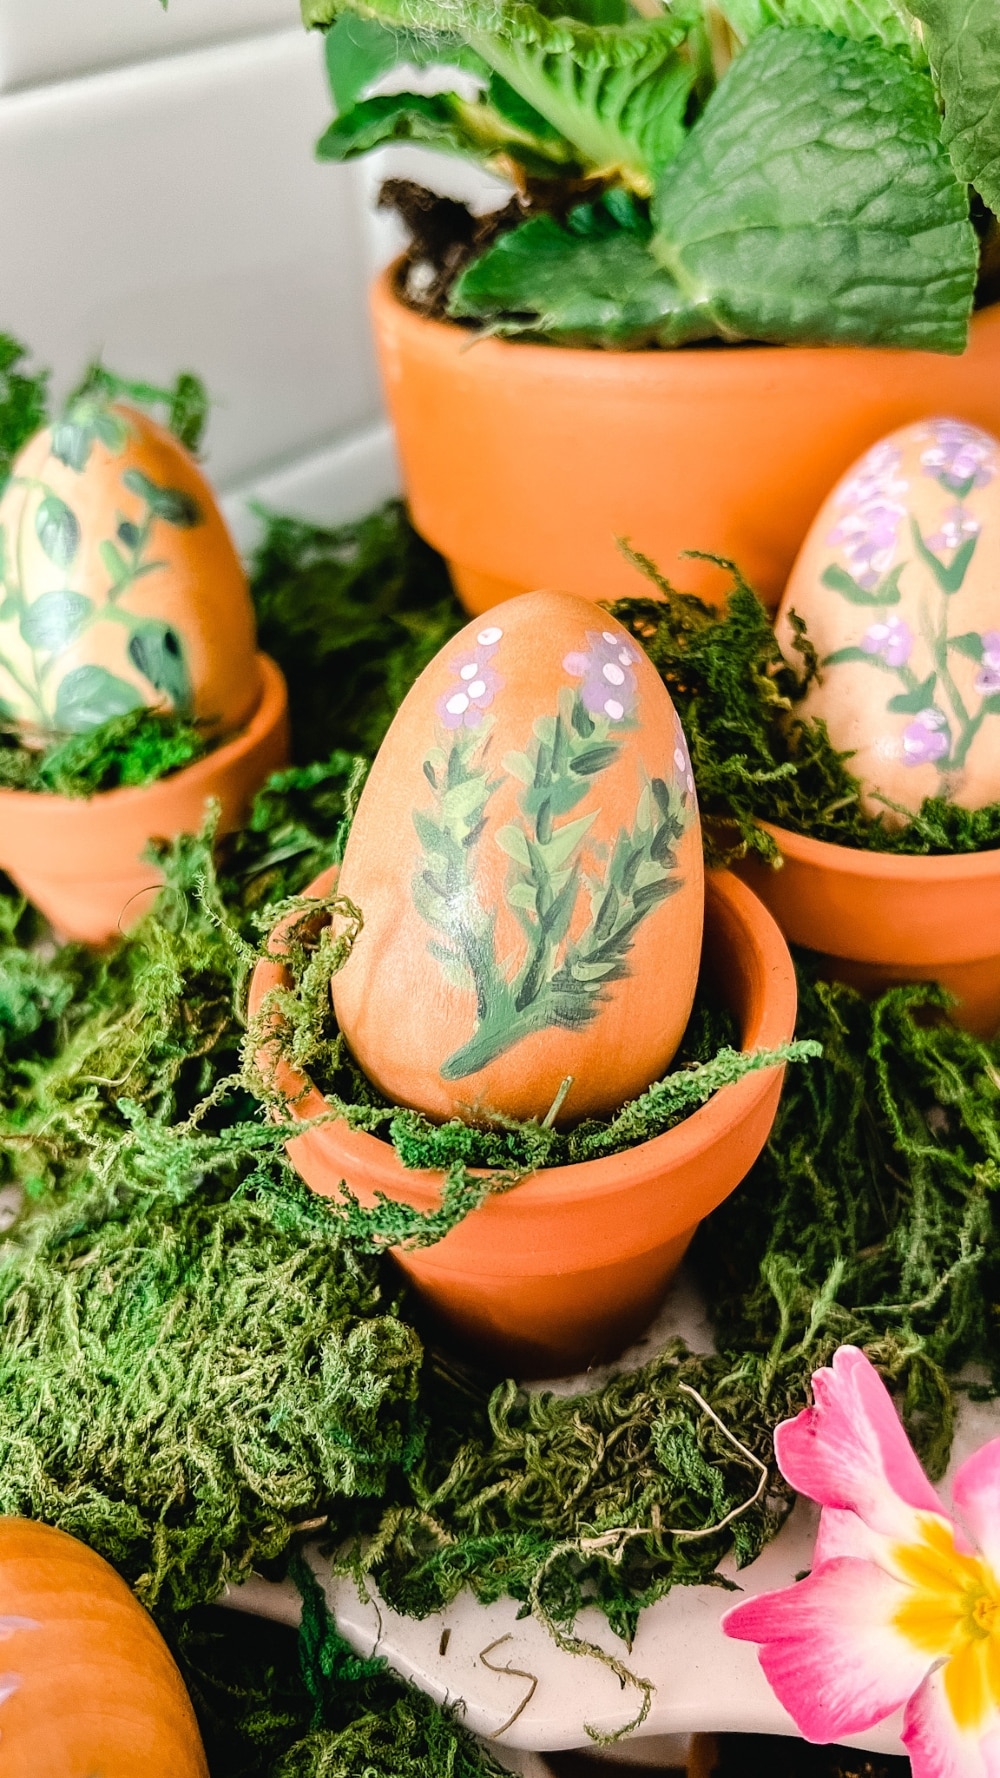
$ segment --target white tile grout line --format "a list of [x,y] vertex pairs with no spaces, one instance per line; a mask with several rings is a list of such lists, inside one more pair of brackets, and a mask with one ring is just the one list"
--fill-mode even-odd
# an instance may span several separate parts
[[307,42],[307,32],[294,26],[230,37],[206,44],[196,44],[106,67],[5,90],[0,87],[0,126],[65,106],[69,102],[93,98],[99,103],[155,87],[181,73],[203,78],[218,73],[231,76],[270,61],[277,49],[291,52]]

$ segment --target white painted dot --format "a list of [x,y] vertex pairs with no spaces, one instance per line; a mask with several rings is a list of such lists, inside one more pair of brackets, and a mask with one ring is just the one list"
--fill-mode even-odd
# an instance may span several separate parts
[[482,680],[478,680],[468,686],[468,696],[473,699],[483,696],[486,691],[486,683]]
[[614,720],[620,720],[624,714],[624,706],[617,700],[610,698],[604,702],[604,710],[607,715]]
[[448,714],[461,715],[469,708],[470,698],[463,692],[458,692],[448,699],[445,706]]
[[483,646],[491,646],[497,642],[502,638],[503,632],[500,627],[493,626],[489,626],[480,631],[477,636],[478,643]]
[[615,633],[606,631],[602,633],[604,641],[611,645],[615,645],[619,639]]
[[688,771],[686,780],[688,791],[694,794],[695,788],[695,783],[692,772]]
[[620,652],[618,657],[623,666],[628,666],[632,665],[635,658],[629,650],[623,648]]
[[603,676],[610,683],[617,686],[623,684],[625,676],[622,668],[613,663],[607,663],[603,668]]
[[477,674],[479,670],[478,662],[464,664],[460,670],[460,677],[464,680],[468,680],[474,678]]
[[679,771],[685,771],[687,764],[687,760],[684,752],[679,746],[674,753],[674,762]]

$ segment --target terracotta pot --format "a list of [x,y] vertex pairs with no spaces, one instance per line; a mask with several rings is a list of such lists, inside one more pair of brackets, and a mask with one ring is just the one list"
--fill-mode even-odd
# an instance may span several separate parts
[[645,585],[617,550],[615,538],[625,537],[685,589],[717,600],[729,583],[712,564],[677,560],[681,551],[693,548],[733,558],[764,600],[775,607],[812,518],[835,482],[868,445],[904,423],[942,411],[1000,433],[1000,305],[975,315],[970,347],[963,356],[845,347],[698,346],[672,351],[613,352],[471,337],[463,327],[423,319],[396,300],[391,270],[374,289],[373,314],[382,374],[412,516],[419,532],[447,557],[460,598],[475,615],[518,593],[543,587],[603,600],[636,595]]
[[[701,1219],[740,1184],[767,1139],[778,1103],[784,1070],[774,1067],[727,1086],[676,1128],[638,1147],[605,1159],[548,1170],[482,1206],[432,1248],[393,1255],[453,1340],[524,1376],[574,1372],[620,1351],[648,1324]],[[706,881],[706,957],[738,1017],[746,1049],[771,1048],[792,1038],[796,1011],[794,966],[776,925],[750,890],[729,874],[713,873]],[[374,1203],[376,1191],[425,1211],[438,1204],[442,1174],[405,1170],[389,1144],[336,1120],[292,1139],[287,1152],[300,1175],[320,1195],[335,1196],[343,1179],[366,1206]],[[282,1060],[275,1069],[275,1080],[298,1121],[322,1115],[327,1102],[312,1084]],[[267,958],[258,965],[251,986],[249,1014],[258,1014],[268,993],[289,981],[283,965]],[[309,893],[328,895],[337,876],[331,870],[316,880]],[[280,926],[270,944],[280,950]]]
[[259,655],[262,691],[256,712],[243,732],[187,768],[146,787],[119,789],[80,799],[49,794],[0,789],[0,866],[63,937],[101,945],[134,925],[150,907],[163,880],[158,870],[142,856],[150,840],[199,831],[211,798],[221,805],[220,832],[238,827],[255,792],[271,773],[287,763],[289,748],[287,691],[281,671],[267,656]]
[[1000,1027],[1000,851],[919,857],[870,852],[821,842],[762,822],[777,843],[784,862],[779,870],[747,859],[738,872],[768,906],[789,941],[822,954],[831,975],[871,994],[901,982],[938,981],[959,998],[954,1017],[965,1028],[988,1037]]

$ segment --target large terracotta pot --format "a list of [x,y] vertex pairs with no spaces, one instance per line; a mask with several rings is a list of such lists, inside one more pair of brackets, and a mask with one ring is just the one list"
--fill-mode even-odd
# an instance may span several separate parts
[[150,841],[199,831],[212,798],[220,804],[220,832],[233,831],[244,818],[253,796],[269,775],[287,763],[289,752],[288,699],[283,676],[274,662],[260,654],[261,696],[256,712],[244,731],[190,766],[149,786],[119,789],[82,798],[0,789],[0,867],[43,913],[61,937],[102,945],[130,927],[149,909],[162,883],[162,874],[143,856]]
[[[461,1351],[473,1349],[521,1375],[551,1375],[575,1371],[618,1352],[648,1324],[700,1221],[742,1181],[766,1141],[777,1107],[784,1070],[774,1067],[727,1086],[676,1128],[638,1147],[600,1160],[547,1170],[486,1203],[432,1248],[393,1255]],[[790,955],[772,918],[747,888],[730,874],[712,873],[706,881],[705,956],[739,1020],[745,1049],[771,1048],[791,1039],[796,1019],[796,982]],[[292,1139],[287,1152],[300,1175],[320,1195],[336,1196],[343,1180],[366,1206],[380,1193],[425,1211],[438,1204],[442,1174],[404,1170],[390,1144],[333,1120]],[[320,1091],[286,1062],[270,1058],[262,1055],[297,1122],[321,1116],[329,1109]],[[260,1014],[271,991],[289,985],[285,965],[269,957],[258,965],[251,986],[249,1016]],[[308,893],[320,897],[330,894],[337,872],[319,877]],[[283,931],[279,925],[270,945],[280,952]]]
[[493,339],[477,340],[458,325],[426,321],[397,301],[391,270],[373,290],[373,316],[384,387],[396,435],[405,491],[416,527],[447,559],[465,607],[476,614],[517,593],[544,587],[602,600],[636,595],[645,586],[615,545],[624,536],[684,589],[718,600],[729,583],[712,564],[677,559],[688,548],[733,558],[768,605],[775,606],[809,524],[834,483],[867,446],[904,423],[942,411],[1000,432],[1000,305],[977,313],[965,356],[844,347],[701,346],[669,351],[611,352]]
[[954,1015],[959,1025],[986,1037],[1000,1029],[1000,851],[918,857],[871,852],[813,840],[765,822],[761,824],[777,842],[783,863],[779,870],[749,859],[740,866],[740,874],[768,906],[790,942],[823,954],[829,974],[873,994],[897,983],[937,981],[958,998]]

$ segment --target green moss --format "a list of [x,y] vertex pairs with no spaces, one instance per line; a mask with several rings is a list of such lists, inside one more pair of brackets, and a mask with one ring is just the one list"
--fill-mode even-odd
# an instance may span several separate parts
[[111,719],[87,733],[60,741],[39,753],[13,744],[0,744],[0,787],[82,798],[118,788],[147,786],[195,762],[209,751],[209,741],[195,726],[169,714],[141,708]]

